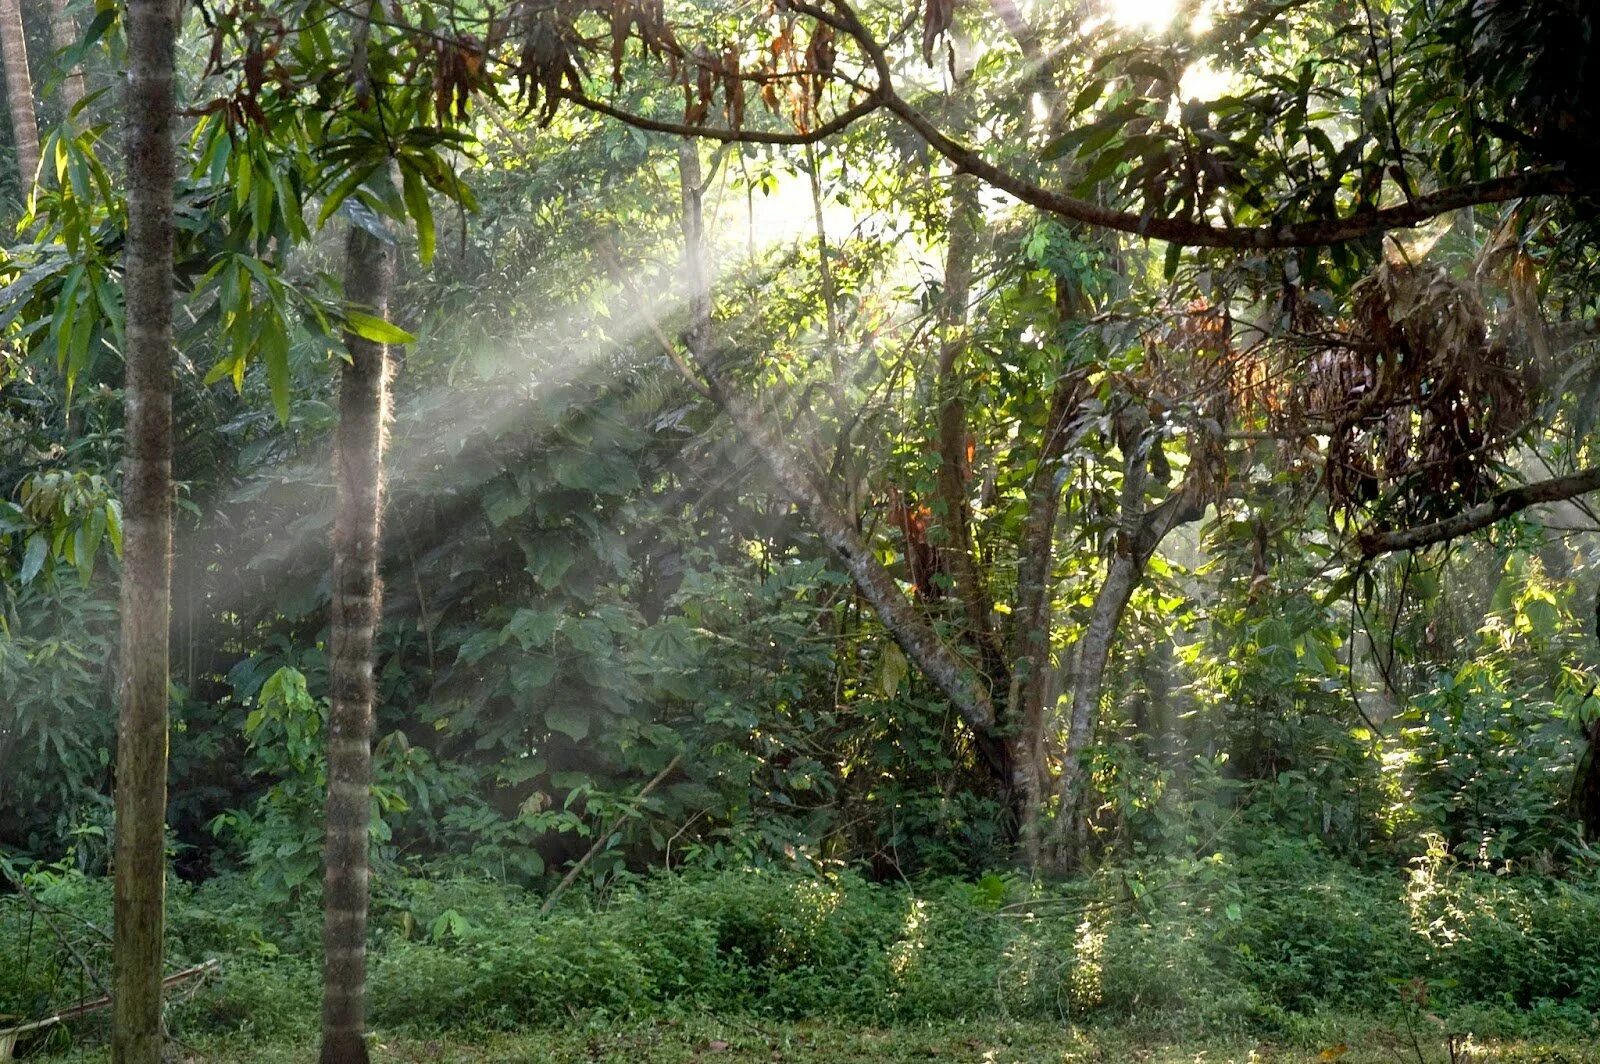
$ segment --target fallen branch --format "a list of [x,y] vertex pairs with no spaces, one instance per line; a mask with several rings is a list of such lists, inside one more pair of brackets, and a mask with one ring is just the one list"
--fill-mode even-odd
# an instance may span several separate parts
[[660,772],[643,786],[635,798],[635,807],[619,815],[606,830],[598,836],[594,844],[573,866],[557,886],[552,891],[540,908],[540,915],[548,914],[557,900],[576,880],[583,870],[604,848],[608,840],[624,822],[638,811],[638,804],[646,797],[678,767],[682,755],[677,755]]
[[[110,994],[93,999],[77,1003],[60,1010],[50,1016],[6,1029],[0,1029],[0,1061],[10,1060],[17,1040],[22,1035],[49,1028],[70,1020],[109,1008],[114,1003]],[[220,962],[214,959],[168,976],[161,982],[163,990],[171,989],[191,980],[200,979],[220,971]]]

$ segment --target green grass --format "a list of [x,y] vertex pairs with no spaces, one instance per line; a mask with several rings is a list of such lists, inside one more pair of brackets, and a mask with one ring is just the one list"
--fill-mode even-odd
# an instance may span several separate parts
[[[1414,1041],[1404,1026],[1345,1018],[1321,1018],[1285,1041],[1259,1041],[1238,1036],[1177,1041],[1150,1040],[1123,1029],[1006,1022],[906,1026],[892,1028],[856,1027],[834,1022],[790,1023],[694,1017],[614,1024],[581,1018],[557,1029],[473,1039],[377,1036],[374,1064],[464,1064],[469,1061],[514,1064],[923,1064],[928,1061],[1017,1064],[1136,1062],[1140,1064],[1263,1064],[1334,1059],[1350,1064],[1445,1064],[1450,1060],[1443,1030],[1424,1019]],[[1504,1061],[1513,1064],[1600,1064],[1600,1047],[1569,1039],[1546,1042],[1535,1038],[1510,1041],[1472,1041],[1459,1048],[1458,1062]],[[306,1064],[315,1060],[315,1045],[262,1044],[236,1039],[186,1045],[173,1058],[188,1064]],[[85,1050],[49,1059],[66,1064],[103,1060],[104,1049]]]
[[[823,878],[751,869],[643,879],[543,915],[537,894],[473,879],[395,879],[381,884],[374,906],[369,1022],[380,1033],[377,1061],[743,1062],[1052,1061],[1345,1061],[1349,1064],[1445,1064],[1448,1031],[1474,1036],[1463,1061],[1600,1062],[1600,884],[1591,873],[1561,881],[1448,872],[1419,878],[1345,866],[1299,848],[1260,857],[1150,866],[1047,887],[1014,876],[893,888],[846,875]],[[320,979],[315,898],[279,910],[258,904],[243,878],[175,890],[169,923],[174,967],[217,957],[222,972],[174,1001],[167,1020],[191,1061],[283,1063],[314,1059]],[[0,1013],[33,1016],[87,994],[72,954],[50,935],[30,933],[29,913],[0,899]],[[108,883],[66,876],[43,897],[61,913],[80,917],[78,948],[101,971],[110,968],[103,938],[85,929],[108,920]],[[32,1047],[32,1060],[104,1060],[103,1015]]]

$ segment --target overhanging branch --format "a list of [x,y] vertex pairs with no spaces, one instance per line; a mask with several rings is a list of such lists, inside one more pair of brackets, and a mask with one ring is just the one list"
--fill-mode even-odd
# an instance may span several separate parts
[[565,87],[559,92],[560,97],[581,108],[612,118],[639,129],[713,141],[783,145],[804,145],[818,142],[842,131],[855,122],[884,106],[885,101],[875,95],[868,95],[832,119],[804,132],[788,132],[723,128],[678,123],[637,114]]
[[1255,250],[1332,245],[1391,230],[1410,228],[1457,209],[1534,197],[1571,194],[1578,190],[1574,179],[1561,171],[1537,170],[1472,183],[1421,195],[1393,207],[1364,209],[1350,215],[1266,226],[1218,226],[1199,221],[1122,211],[1035,184],[988,161],[980,153],[950,137],[893,89],[893,69],[882,46],[846,0],[831,0],[832,12],[798,0],[792,6],[852,37],[874,70],[878,81],[875,96],[929,146],[959,168],[1027,204],[1077,222],[1182,245]]
[[1545,480],[1502,491],[1484,502],[1445,519],[1405,529],[1364,531],[1357,537],[1361,555],[1368,558],[1395,551],[1412,550],[1458,538],[1484,528],[1532,506],[1567,500],[1600,489],[1600,466],[1566,476]]

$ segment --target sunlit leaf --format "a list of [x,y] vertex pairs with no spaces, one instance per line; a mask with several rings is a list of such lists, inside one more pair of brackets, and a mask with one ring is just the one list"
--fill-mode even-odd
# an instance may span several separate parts
[[415,342],[416,336],[381,318],[358,311],[348,310],[345,314],[345,323],[348,330],[360,337],[377,343],[390,344],[403,344]]

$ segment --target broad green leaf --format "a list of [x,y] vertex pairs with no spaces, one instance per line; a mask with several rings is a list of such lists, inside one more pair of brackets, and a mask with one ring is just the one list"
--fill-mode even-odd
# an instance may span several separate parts
[[583,709],[563,704],[549,707],[545,713],[545,720],[548,727],[569,737],[575,741],[581,741],[589,735],[590,729],[589,715]]
[[504,630],[505,634],[516,639],[524,650],[547,645],[560,622],[561,614],[559,610],[534,610],[523,608],[517,610]]
[[345,323],[348,330],[358,336],[377,343],[390,344],[403,344],[415,342],[416,337],[408,332],[379,317],[353,310],[345,312]]
[[49,553],[49,540],[43,533],[35,532],[27,541],[23,562],[18,575],[19,583],[25,585],[31,582],[42,570]]

